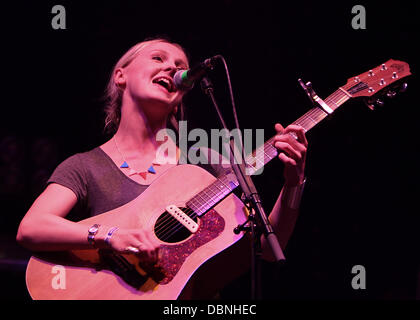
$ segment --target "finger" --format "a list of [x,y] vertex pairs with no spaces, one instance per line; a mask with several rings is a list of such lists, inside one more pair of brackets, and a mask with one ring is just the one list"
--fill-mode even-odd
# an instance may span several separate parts
[[277,141],[274,145],[276,148],[286,153],[288,157],[292,158],[296,161],[300,161],[302,158],[302,154],[298,151],[293,148],[289,143],[285,142]]
[[[273,145],[278,149],[280,149],[280,152],[286,152],[288,156],[293,158],[295,161],[300,162],[304,161],[305,158],[306,160],[306,154],[307,148],[301,143],[297,141],[293,138],[286,134],[287,135],[282,135],[278,137],[276,136],[274,140],[274,144]],[[278,141],[280,145],[275,146]],[[284,143],[287,145],[282,145]]]
[[292,166],[296,166],[297,164],[295,160],[289,157],[283,153],[280,153],[278,157],[286,166],[288,165]]
[[147,238],[152,247],[152,249],[151,253],[153,257],[153,259],[157,260],[159,253],[160,244],[156,239],[151,232],[147,232],[146,234],[146,238]]
[[155,249],[152,243],[145,237],[144,236],[141,242],[141,245],[140,250],[144,252],[148,254],[146,255],[152,256]]
[[160,244],[155,240],[150,232],[144,232],[142,235],[142,240],[143,246],[142,251],[147,259],[148,260],[152,262],[156,262],[158,258],[159,248]]
[[134,240],[133,240],[136,246],[140,247],[141,251],[150,251],[154,250],[154,248],[147,237],[146,232],[143,230],[137,230],[134,234]]
[[155,261],[147,245],[143,242],[138,241],[134,241],[132,245],[125,248],[125,252],[128,253],[136,254],[139,258],[145,262],[150,261]]
[[292,132],[296,134],[297,137],[299,142],[300,142],[306,147],[308,146],[308,142],[306,138],[305,132],[306,132],[304,128],[302,126],[296,125],[290,125],[284,130],[284,134]]
[[300,151],[301,151],[307,148],[302,143],[298,141],[299,137],[296,135],[294,131],[289,131],[289,133],[287,134],[283,134],[274,136],[273,141],[273,143],[276,143],[278,141],[287,143],[296,149],[297,149]]
[[275,130],[279,133],[277,134],[282,134],[285,129],[284,128],[280,123],[276,123],[275,126]]
[[301,127],[301,130],[296,131],[296,133],[300,142],[305,146],[306,149],[308,146],[308,142],[306,137],[306,133],[305,129]]

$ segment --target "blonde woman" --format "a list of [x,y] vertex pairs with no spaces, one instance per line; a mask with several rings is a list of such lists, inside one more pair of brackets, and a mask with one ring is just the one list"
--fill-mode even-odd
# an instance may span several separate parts
[[[87,227],[74,221],[103,213],[122,206],[139,196],[156,179],[178,163],[155,164],[155,159],[157,151],[163,142],[156,139],[157,132],[171,124],[176,127],[176,122],[182,112],[182,100],[185,94],[174,86],[172,78],[177,70],[190,68],[186,53],[181,46],[164,39],[156,39],[142,42],[134,46],[125,53],[114,67],[107,89],[108,99],[106,125],[114,134],[110,140],[90,151],[73,155],[58,166],[48,181],[46,188],[33,204],[22,220],[17,233],[17,241],[32,251],[46,251],[100,248],[108,248],[120,253],[131,252],[138,255],[143,260],[154,263],[158,262],[160,244],[151,230],[143,229],[115,228],[111,225],[104,225]],[[276,124],[277,135],[275,139],[275,146],[283,151],[279,157],[285,164],[285,175],[286,183],[270,215],[270,219],[277,234],[281,245],[285,246],[295,224],[298,208],[290,205],[303,184],[307,143],[303,129],[294,125],[284,129],[280,124]],[[263,243],[266,257],[270,257],[270,249]],[[69,212],[79,212],[78,216],[70,219]],[[297,139],[292,138],[287,132],[294,132]],[[178,149],[174,141],[170,141],[175,149]]]

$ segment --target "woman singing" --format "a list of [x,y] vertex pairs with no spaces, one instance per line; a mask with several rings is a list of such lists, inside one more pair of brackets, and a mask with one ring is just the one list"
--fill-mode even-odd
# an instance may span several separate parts
[[[112,138],[101,145],[87,152],[75,154],[67,159],[58,166],[50,178],[45,189],[32,205],[22,220],[17,233],[17,241],[28,249],[35,251],[61,251],[85,249],[107,249],[119,254],[137,255],[141,262],[159,264],[159,248],[163,245],[151,229],[122,227],[102,224],[87,225],[76,222],[123,206],[139,196],[157,179],[170,169],[178,165],[179,151],[175,161],[164,163],[157,163],[156,156],[159,148],[164,142],[157,139],[157,133],[171,126],[175,128],[183,110],[183,98],[186,92],[179,90],[174,86],[173,77],[177,70],[190,68],[186,53],[182,47],[165,39],[155,39],[138,43],[127,51],[115,65],[107,87],[106,126],[113,134]],[[269,216],[270,221],[283,248],[285,247],[294,227],[299,207],[299,197],[303,187],[304,179],[305,158],[308,145],[303,128],[292,125],[284,129],[280,124],[275,124],[277,134],[274,140],[274,146],[281,151],[278,158],[285,163],[284,170],[285,184]],[[270,247],[263,241],[263,256],[267,259],[271,259]],[[175,150],[180,151],[175,141],[164,141],[172,145]],[[77,216],[70,217],[69,212],[77,212]]]

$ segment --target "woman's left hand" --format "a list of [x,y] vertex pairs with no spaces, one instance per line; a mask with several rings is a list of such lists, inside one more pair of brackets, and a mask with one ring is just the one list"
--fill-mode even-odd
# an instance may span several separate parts
[[278,123],[274,125],[277,132],[273,144],[279,151],[279,158],[285,165],[284,172],[285,184],[289,186],[295,186],[302,183],[305,177],[304,173],[308,143],[305,135],[305,131],[301,126],[291,125],[285,128],[280,124]]

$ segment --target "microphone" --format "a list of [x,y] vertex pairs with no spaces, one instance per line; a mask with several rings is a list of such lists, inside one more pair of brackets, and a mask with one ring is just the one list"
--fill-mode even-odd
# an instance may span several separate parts
[[212,69],[215,61],[219,56],[215,56],[205,60],[203,62],[192,68],[187,70],[180,70],[176,72],[173,78],[174,84],[177,89],[184,90],[189,90],[193,88],[194,82],[202,78],[207,72],[207,71]]

